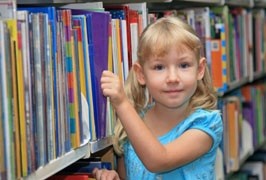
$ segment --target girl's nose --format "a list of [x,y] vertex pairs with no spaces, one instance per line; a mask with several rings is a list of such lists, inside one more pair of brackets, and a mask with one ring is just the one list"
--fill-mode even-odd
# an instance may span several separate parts
[[179,75],[176,69],[173,69],[169,70],[167,77],[167,82],[178,82],[179,80]]

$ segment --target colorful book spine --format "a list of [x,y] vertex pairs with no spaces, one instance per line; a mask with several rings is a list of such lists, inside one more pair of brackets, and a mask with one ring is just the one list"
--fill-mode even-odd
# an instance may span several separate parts
[[[13,109],[18,106],[16,106],[16,96],[13,96],[13,90],[17,89],[13,85],[15,82],[16,77],[12,78],[13,72],[15,75],[15,67],[11,65],[15,62],[14,57],[14,53],[12,53],[13,46],[11,44],[10,34],[7,22],[0,20],[0,69],[1,99],[0,103],[2,107],[1,122],[3,130],[3,137],[4,146],[2,146],[4,153],[0,156],[4,157],[2,159],[4,166],[1,172],[3,179],[14,179],[21,176],[16,176],[15,165],[16,158],[15,151],[15,145],[18,141],[19,138],[15,139],[19,133],[13,133],[15,124],[18,123],[17,118],[17,109]],[[7,21],[12,21],[11,19]]]

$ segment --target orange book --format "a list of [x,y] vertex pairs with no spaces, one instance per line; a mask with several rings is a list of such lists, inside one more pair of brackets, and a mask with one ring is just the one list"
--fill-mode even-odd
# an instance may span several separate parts
[[211,65],[212,78],[213,84],[215,88],[218,88],[222,86],[222,79],[221,72],[222,68],[221,53],[221,44],[219,39],[212,39],[211,42],[212,51],[211,52],[211,56],[212,60]]
[[244,97],[244,101],[252,101],[251,92],[250,93],[251,90],[249,85],[247,85],[241,88],[242,97],[243,96]]
[[229,158],[230,170],[231,170],[235,171],[239,169],[239,127],[238,111],[237,108],[237,102],[233,100],[229,100],[226,105],[227,117],[226,115],[227,120],[228,130],[229,148]]
[[85,68],[84,61],[83,45],[82,42],[82,31],[80,23],[78,20],[72,20],[73,24],[73,29],[76,29],[77,33],[77,39],[78,53],[79,69],[80,83],[81,91],[85,97],[87,97],[86,90],[85,73],[85,71],[84,66]]
[[115,19],[116,21],[116,35],[117,41],[116,39],[117,43],[117,50],[118,54],[117,52],[118,58],[118,75],[122,81],[124,79],[123,76],[123,66],[122,51],[122,42],[121,37],[122,39],[121,34],[121,20],[119,19]]
[[113,71],[113,54],[112,47],[113,49],[112,44],[112,22],[111,19],[109,23],[108,34],[108,69],[109,71]]
[[212,22],[212,28],[215,33],[213,33],[211,40],[211,66],[210,64],[212,79],[213,85],[216,90],[220,92],[224,92],[227,88],[227,72],[226,63],[227,59],[226,52],[226,43],[225,32],[225,28],[224,24]]

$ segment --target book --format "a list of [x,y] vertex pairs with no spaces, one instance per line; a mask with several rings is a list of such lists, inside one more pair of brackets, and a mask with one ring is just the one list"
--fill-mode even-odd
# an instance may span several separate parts
[[80,143],[79,144],[83,142],[83,137],[82,118],[82,111],[81,94],[83,93],[85,97],[87,97],[86,82],[86,68],[84,60],[84,53],[86,53],[86,51],[83,53],[84,46],[83,48],[84,43],[83,43],[86,39],[87,41],[87,37],[84,37],[82,31],[82,19],[74,19],[72,15],[73,29],[77,30],[76,31],[76,44],[75,48],[76,56],[76,62],[77,60],[76,67],[77,84],[78,90],[77,88],[78,94],[77,92],[78,98],[79,112],[79,123],[78,121],[79,127],[79,139]]
[[17,7],[16,2],[15,0],[1,0],[0,3],[0,19],[4,19],[5,20],[10,19],[14,19],[16,16],[16,11]]
[[66,152],[70,151],[72,147],[71,136],[74,131],[70,128],[76,127],[79,117],[78,118],[78,113],[76,113],[78,106],[78,102],[76,97],[77,95],[77,90],[74,84],[76,84],[75,83],[77,79],[75,72],[76,72],[74,61],[75,57],[73,53],[73,47],[72,49],[73,44],[72,25],[72,14],[71,10],[67,9],[58,9],[57,13],[59,22],[61,22],[62,27],[61,27],[64,32],[62,38],[64,40],[64,44],[62,44],[62,50],[63,60],[65,64],[65,72],[67,76],[66,82],[67,92],[66,100],[67,104],[68,114],[67,121],[65,121],[65,150]]
[[211,72],[213,85],[218,92],[224,92],[226,91],[228,87],[227,80],[227,74],[226,63],[227,59],[226,52],[226,48],[225,29],[225,25],[222,23],[220,23],[220,20],[215,20],[215,17],[212,17],[211,26],[211,34],[212,32],[211,39]]
[[113,18],[124,19],[126,22],[126,28],[127,46],[128,52],[127,50],[128,58],[127,56],[128,62],[128,68],[130,69],[132,65],[132,56],[131,39],[131,35],[130,22],[129,5],[125,4],[119,4],[121,5],[115,4],[117,5],[104,5],[104,8],[109,11],[112,17]]
[[83,38],[81,23],[81,19],[80,19],[76,17],[72,16],[73,29],[76,29],[77,36],[77,40],[76,47],[77,45],[77,50],[79,65],[80,67],[78,73],[79,71],[80,81],[80,89],[84,96],[87,97],[86,82],[86,68],[84,60],[83,61],[84,57],[83,49],[86,49],[82,46],[84,45],[83,42],[84,41]]
[[131,48],[131,60],[130,67],[136,62],[138,58],[137,55],[137,50],[139,35],[139,27],[138,16],[138,12],[135,10],[129,9],[129,16],[130,30]]
[[233,8],[235,9],[231,9],[230,13],[232,18],[232,26],[234,35],[233,42],[234,50],[235,50],[234,54],[234,58],[232,59],[234,62],[235,73],[236,81],[238,81],[242,79],[244,74],[245,73],[243,73],[245,69],[243,68],[244,64],[247,64],[247,56],[243,54],[243,51],[245,51],[243,48],[245,37],[242,31],[244,31],[242,26],[243,22],[242,18],[240,14],[241,8]]
[[141,34],[144,29],[145,29],[148,24],[147,24],[148,22],[147,17],[148,19],[148,15],[147,2],[140,2],[136,3],[128,3],[129,8],[138,12],[139,20],[139,35]]
[[96,137],[99,139],[105,137],[106,133],[106,129],[107,107],[107,100],[102,93],[100,85],[100,81],[101,75],[103,70],[108,70],[108,48],[109,26],[110,16],[109,12],[104,12],[88,11],[71,9],[73,14],[91,14],[91,24],[92,28],[91,33],[92,42],[89,38],[89,45],[91,45],[90,57],[92,89],[93,95],[94,117],[95,121],[96,133]]
[[220,6],[210,7],[210,20],[211,22],[216,18],[218,22],[222,23],[224,24],[225,34],[224,32],[226,43],[227,45],[225,46],[226,62],[226,70],[227,68],[226,77],[227,83],[231,82],[229,81],[231,74],[228,72],[236,70],[235,69],[235,67],[230,63],[234,63],[234,56],[233,58],[234,50],[233,39],[233,34],[230,34],[230,30],[232,30],[229,20],[230,21],[231,16],[229,12],[229,7],[226,5],[222,6]]
[[85,80],[84,78],[85,83],[86,95],[85,97],[87,102],[85,103],[87,107],[88,105],[89,111],[89,117],[87,120],[89,125],[90,131],[88,132],[90,135],[89,139],[96,139],[95,124],[93,113],[94,111],[92,93],[91,71],[90,62],[90,51],[89,53],[90,48],[89,43],[90,33],[87,32],[90,31],[91,26],[88,24],[91,22],[91,18],[90,14],[81,14],[79,15],[72,15],[73,20],[78,20],[80,23],[82,39],[83,59],[82,57],[84,65]]
[[79,71],[80,73],[79,62],[79,58],[78,53],[79,55],[78,44],[78,36],[77,31],[79,29],[73,28],[73,24],[72,26],[72,30],[71,31],[72,35],[71,39],[72,43],[71,47],[72,51],[73,61],[72,66],[73,64],[73,73],[74,79],[72,79],[73,87],[75,93],[74,94],[74,102],[75,100],[74,107],[75,111],[74,112],[75,116],[75,120],[71,122],[70,123],[71,143],[72,148],[74,148],[74,149],[80,146],[81,140],[80,133],[81,135],[81,129],[80,124],[82,123],[81,120],[81,99],[80,94],[81,96],[80,78]]
[[45,128],[47,127],[45,121],[45,101],[44,92],[45,94],[44,87],[44,64],[43,60],[44,54],[43,43],[44,43],[42,34],[43,36],[42,16],[45,14],[35,13],[31,13],[29,16],[30,28],[34,37],[32,40],[32,50],[33,56],[31,60],[34,65],[33,68],[34,80],[33,78],[34,84],[33,83],[34,93],[34,107],[33,105],[34,110],[35,122],[34,121],[35,129],[34,133],[35,139],[35,143],[36,163],[36,167],[43,166],[47,161],[47,154],[46,147],[47,149],[46,137],[46,133]]
[[60,174],[56,175],[58,174],[52,176],[46,179],[49,180],[89,180],[93,178],[93,175],[89,174],[84,174],[80,173],[82,174],[70,174],[58,175]]
[[[12,95],[10,95],[11,101],[12,102],[11,109],[12,116],[10,119],[6,119],[7,122],[12,122],[9,120],[13,118],[13,121],[13,127],[8,127],[12,124],[7,124],[5,125],[6,129],[9,129],[12,133],[13,129],[15,131],[14,136],[14,147],[10,146],[12,144],[7,144],[8,146],[7,147],[11,148],[11,152],[7,154],[7,158],[11,158],[12,154],[10,154],[14,149],[13,154],[15,154],[14,161],[19,163],[14,164],[13,168],[11,163],[12,163],[11,159],[8,159],[7,164],[8,173],[8,177],[13,177],[20,178],[22,174],[21,163],[20,140],[19,136],[20,131],[19,126],[19,120],[18,99],[17,85],[16,64],[16,56],[15,54],[16,50],[16,46],[14,38],[14,34],[16,30],[16,26],[15,25],[16,23],[14,19],[11,19],[6,21],[7,23],[7,27],[9,32],[10,52],[10,59],[9,63],[11,71],[9,71],[10,79],[8,78],[9,81],[12,82],[11,88],[9,89],[10,91],[12,87]],[[15,171],[12,171],[14,167]],[[11,140],[9,143],[12,142]],[[6,150],[9,151],[9,149]]]
[[27,167],[27,152],[26,131],[25,110],[25,102],[24,95],[25,91],[24,90],[23,67],[21,47],[20,41],[21,43],[21,35],[20,37],[21,30],[21,25],[14,20],[13,21],[9,21],[10,23],[8,24],[9,28],[11,31],[11,37],[13,44],[14,42],[15,58],[15,62],[16,60],[15,67],[17,83],[17,99],[18,104],[19,132],[19,142],[21,157],[21,170],[22,176],[26,176],[28,174]]
[[18,23],[20,24],[21,28],[21,41],[22,51],[23,69],[24,69],[23,73],[25,92],[25,111],[26,129],[27,142],[28,146],[27,151],[28,169],[29,173],[34,171],[36,169],[35,164],[35,160],[34,139],[34,131],[33,112],[32,105],[33,107],[32,100],[33,93],[32,88],[32,83],[31,74],[32,74],[31,70],[32,70],[30,58],[30,45],[29,32],[29,28],[28,11],[24,11],[20,10],[22,11],[17,11],[17,15]]
[[196,30],[195,23],[195,12],[194,8],[184,8],[186,9],[177,10],[177,16],[179,17],[188,24],[195,30]]
[[256,135],[257,129],[254,115],[254,111],[253,102],[244,101],[242,107],[243,105],[243,118],[250,124],[252,131],[252,133],[253,137],[252,135],[253,140],[252,142],[254,147],[256,147],[257,141]]
[[75,174],[84,173],[91,174],[94,168],[103,169],[111,170],[112,167],[110,162],[96,161],[82,160],[78,160],[78,161],[65,168],[61,171],[60,170],[59,174],[71,173]]
[[94,58],[94,51],[92,29],[92,14],[86,11],[78,10],[72,10],[72,15],[75,17],[85,16],[85,21],[81,21],[84,23],[84,30],[83,32],[87,39],[85,43],[85,48],[88,48],[83,52],[87,52],[86,55],[86,59],[84,59],[87,66],[87,77],[86,75],[87,80],[88,92],[87,101],[89,108],[89,117],[90,136],[90,140],[92,140],[93,141],[97,139],[96,134],[96,127],[95,122],[94,109],[97,107],[94,107],[93,90],[93,84],[95,80],[95,79],[92,78],[92,74],[94,74],[94,69],[91,67],[94,67],[94,62],[93,64]]
[[[0,179],[2,179],[6,178],[6,174],[5,157],[5,152],[4,135],[5,135],[4,132],[4,127],[3,125],[4,123],[1,119],[0,124],[0,153],[4,156],[1,156],[0,161]],[[2,110],[3,112],[2,103],[3,105],[2,98],[2,90],[0,87],[0,117],[2,117]],[[2,39],[3,39],[1,33],[2,33],[0,29],[0,44]],[[0,64],[0,74],[2,70],[2,67]],[[3,85],[4,84],[0,83],[1,87],[3,87]],[[0,56],[2,55],[0,51]],[[1,44],[0,46],[1,48]]]
[[[113,53],[114,57],[113,58],[114,62],[117,58],[118,59],[118,63],[114,63],[114,70],[119,69],[115,73],[119,75],[121,80],[123,81],[127,78],[129,71],[130,67],[129,66],[130,63],[128,57],[128,36],[127,31],[128,33],[127,26],[127,22],[124,10],[111,10],[110,13],[111,13],[112,21],[112,35],[113,49]],[[118,58],[115,57],[117,56]]]
[[[51,133],[48,133],[49,137],[47,144],[50,144],[49,152],[48,156],[50,160],[56,157],[60,156],[60,148],[59,144],[54,142],[59,142],[58,137],[60,137],[60,127],[59,123],[60,113],[60,107],[59,102],[60,95],[59,90],[59,86],[62,86],[58,79],[58,66],[57,68],[58,63],[57,61],[59,56],[58,55],[57,26],[56,12],[56,8],[52,6],[42,7],[34,7],[22,6],[18,7],[18,11],[26,11],[30,14],[34,13],[35,14],[39,13],[43,13],[47,15],[49,24],[47,26],[47,20],[45,25],[46,29],[45,31],[46,33],[45,37],[47,48],[45,46],[46,51],[45,54],[46,54],[45,58],[47,62],[45,67],[45,76],[47,80],[47,84],[46,89],[48,96],[46,96],[47,105],[51,111],[45,111],[49,119],[51,119],[46,122],[51,122],[49,128]],[[30,41],[33,41],[32,36]]]
[[1,106],[1,119],[2,133],[2,140],[1,138],[3,144],[2,148],[3,152],[1,156],[1,163],[4,163],[3,166],[1,164],[1,176],[4,179],[15,179],[15,162],[16,160],[14,155],[15,153],[15,143],[17,143],[14,138],[17,136],[13,135],[19,133],[13,133],[15,123],[19,123],[16,120],[16,115],[17,110],[13,115],[13,110],[15,111],[12,106],[16,107],[15,100],[16,96],[13,97],[13,93],[12,84],[15,78],[12,78],[12,72],[15,72],[11,65],[11,60],[15,61],[14,60],[14,54],[11,54],[11,47],[10,49],[11,44],[10,33],[7,24],[4,20],[0,20],[0,54],[1,58],[0,63],[0,70],[1,98],[0,102]]
[[112,26],[112,42],[113,66],[113,71],[116,75],[120,76],[119,77],[122,81],[124,80],[123,71],[123,65],[122,54],[121,33],[121,20],[119,19],[113,19],[111,20]]
[[229,156],[229,160],[227,163],[227,168],[228,168],[227,172],[237,171],[239,169],[240,165],[240,157],[241,139],[240,131],[241,133],[240,118],[240,112],[241,114],[240,107],[240,102],[239,98],[235,96],[232,96],[227,99],[226,104],[226,117],[228,132],[228,140],[229,150],[228,154]]
[[263,42],[264,36],[263,38],[264,26],[262,22],[263,22],[265,15],[265,11],[264,13],[263,9],[257,9],[253,11],[253,21],[252,26],[254,30],[257,30],[256,33],[254,31],[253,36],[253,44],[254,48],[253,55],[254,59],[253,60],[253,70],[255,74],[263,71],[264,67],[263,66],[264,58],[266,58],[262,55],[264,55],[264,49]]
[[197,8],[194,8],[195,18],[195,29],[202,41],[204,46],[204,49],[202,54],[206,57],[206,60],[209,67],[210,69],[212,59],[211,58],[211,41],[210,22],[210,8],[208,7],[201,7]]

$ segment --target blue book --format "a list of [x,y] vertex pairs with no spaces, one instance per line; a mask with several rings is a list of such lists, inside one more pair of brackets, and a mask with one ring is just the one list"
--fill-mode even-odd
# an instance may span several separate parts
[[56,155],[54,156],[58,157],[62,154],[61,150],[60,143],[56,143],[59,141],[58,138],[60,135],[59,114],[58,116],[59,108],[58,101],[59,95],[57,81],[57,21],[56,8],[52,6],[47,6],[49,7],[17,7],[18,11],[22,10],[26,10],[30,13],[44,13],[48,15],[48,20],[50,25],[52,40],[51,38],[52,46],[52,51],[51,55],[53,71],[53,96],[54,104],[55,130],[55,138],[56,144],[55,142],[56,148],[55,146],[56,151]]
[[70,173],[92,173],[92,172],[94,168],[103,169],[111,170],[112,168],[112,164],[110,162],[96,161],[77,161],[64,169],[60,172],[59,173],[59,174]]
[[[90,132],[88,132],[89,134],[89,138],[91,141],[91,139],[95,140],[96,138],[95,129],[94,121],[94,117],[93,112],[94,112],[92,96],[92,88],[91,76],[90,59],[89,55],[91,54],[89,52],[88,35],[87,31],[88,32],[87,28],[90,28],[89,26],[87,27],[87,21],[89,22],[92,20],[91,19],[90,15],[72,15],[72,18],[73,22],[78,21],[79,21],[82,31],[82,37],[84,65],[85,77],[86,95],[85,99],[86,98],[88,106],[89,112],[91,112],[92,113],[88,113],[89,117],[85,117],[86,120],[88,120],[89,127]],[[84,125],[83,124],[81,128],[83,128]]]
[[72,14],[75,15],[85,14],[87,17],[87,29],[90,58],[91,75],[92,87],[93,97],[94,115],[96,130],[96,135],[97,139],[105,138],[106,134],[107,104],[107,99],[102,93],[100,81],[101,75],[103,70],[108,70],[108,35],[110,16],[110,12],[100,12],[81,10],[72,9]]

